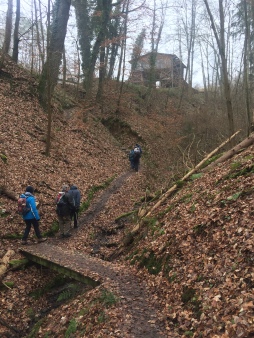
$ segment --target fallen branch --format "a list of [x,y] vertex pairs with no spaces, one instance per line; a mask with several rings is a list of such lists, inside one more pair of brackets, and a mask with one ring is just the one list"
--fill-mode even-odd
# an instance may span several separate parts
[[236,146],[225,153],[219,158],[215,161],[208,165],[204,170],[205,171],[206,171],[212,168],[216,165],[225,161],[232,157],[241,151],[242,151],[254,143],[254,133],[252,134],[237,145]]
[[0,317],[0,324],[1,324],[9,329],[14,332],[18,334],[19,332],[20,331],[16,328],[8,324],[5,320]]
[[7,188],[8,187],[4,185],[0,185],[0,194],[4,195],[11,199],[12,200],[16,201],[18,200],[18,196],[15,192],[11,191]]
[[[204,163],[216,153],[217,153],[219,149],[220,149],[233,139],[240,131],[240,130],[238,131],[225,141],[219,146],[210,153],[194,168],[185,175],[181,180],[181,181],[185,181],[188,178],[200,168],[201,168]],[[175,184],[165,193],[163,194],[159,200],[143,217],[145,217],[150,216],[152,212],[164,202],[170,195],[173,192],[179,187],[177,186],[179,185]],[[135,233],[137,231],[136,227],[135,229]]]
[[12,250],[8,250],[0,262],[0,281],[5,273],[6,273],[10,259],[15,253],[16,252]]

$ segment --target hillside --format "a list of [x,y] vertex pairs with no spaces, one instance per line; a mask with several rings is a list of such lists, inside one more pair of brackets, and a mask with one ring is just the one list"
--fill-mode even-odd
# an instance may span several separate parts
[[[130,243],[122,244],[138,220],[135,212],[140,208],[151,208],[160,196],[161,191],[170,186],[173,178],[181,173],[174,161],[179,155],[177,147],[183,137],[182,130],[184,116],[177,113],[173,98],[169,99],[166,111],[160,109],[145,113],[141,101],[132,88],[127,88],[120,111],[116,111],[115,99],[117,88],[113,82],[108,84],[108,94],[105,98],[103,109],[82,99],[75,102],[70,90],[69,97],[64,95],[60,87],[53,103],[52,143],[50,157],[45,157],[45,145],[47,126],[47,117],[40,107],[37,99],[36,80],[24,70],[7,61],[0,73],[0,102],[1,120],[0,133],[1,173],[0,218],[1,258],[10,249],[14,250],[14,259],[21,259],[20,240],[24,226],[20,216],[16,214],[16,197],[29,185],[35,186],[37,199],[40,203],[41,229],[45,233],[54,235],[47,241],[73,253],[91,255],[107,265],[109,260],[118,267],[118,276],[129,276],[130,293],[133,285],[139,280],[149,299],[139,299],[146,310],[154,315],[154,324],[159,325],[161,337],[244,337],[249,338],[254,336],[253,310],[253,214],[253,146],[238,153],[235,157],[207,172],[194,175],[160,206],[151,217],[139,220],[141,227]],[[6,286],[1,288],[0,328],[1,337],[144,337],[138,323],[130,332],[131,317],[127,310],[125,300],[117,300],[117,291],[106,284],[94,289],[88,289],[38,265],[28,265],[22,270],[10,266],[2,281]],[[63,182],[75,184],[80,188],[83,202],[91,202],[80,216],[81,227],[67,240],[60,240],[54,230],[56,223],[54,199]],[[140,172],[130,172],[127,154],[129,150],[138,141],[144,149]],[[71,293],[69,285],[75,285],[76,293]],[[165,97],[157,97],[158,107]],[[36,242],[31,232],[30,243]],[[137,314],[142,314],[142,309],[136,309]]]

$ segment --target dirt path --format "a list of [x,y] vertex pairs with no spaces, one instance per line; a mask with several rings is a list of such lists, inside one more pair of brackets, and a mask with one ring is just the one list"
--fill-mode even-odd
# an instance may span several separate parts
[[110,186],[103,192],[98,201],[95,201],[90,207],[88,211],[85,215],[80,217],[79,222],[80,226],[84,226],[86,224],[90,223],[104,208],[107,202],[111,196],[113,194],[121,187],[128,177],[129,177],[134,173],[131,171],[127,171],[127,172],[123,174],[114,180]]
[[124,309],[124,317],[122,321],[118,322],[118,327],[114,330],[120,334],[115,337],[142,338],[162,338],[166,336],[161,333],[163,326],[156,317],[156,310],[154,302],[151,296],[147,294],[145,283],[134,276],[130,269],[122,265],[103,261],[97,258],[75,252],[62,249],[54,245],[43,243],[39,245],[29,246],[22,249],[24,253],[31,253],[36,256],[50,261],[69,269],[73,270],[85,276],[98,281],[108,289],[113,291],[117,296],[121,303],[121,308]]
[[[156,301],[149,292],[146,283],[135,276],[130,268],[116,263],[109,262],[74,251],[70,251],[57,247],[53,241],[49,243],[46,242],[41,244],[27,247],[23,250],[44,258],[71,269],[75,270],[84,275],[95,280],[99,280],[107,288],[114,290],[120,299],[121,305],[121,309],[124,309],[124,318],[115,325],[119,326],[115,330],[116,334],[113,337],[130,338],[162,338],[167,337],[163,324],[157,317]],[[131,171],[125,173],[112,182],[108,189],[104,191],[98,200],[92,204],[88,211],[84,216],[80,217],[79,223],[81,228],[86,224],[90,223],[103,209],[110,196],[118,190],[129,176],[133,174]]]

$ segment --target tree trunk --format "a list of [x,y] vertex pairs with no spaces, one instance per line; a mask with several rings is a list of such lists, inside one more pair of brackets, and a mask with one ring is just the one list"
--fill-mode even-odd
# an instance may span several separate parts
[[212,168],[219,163],[221,163],[227,160],[232,157],[236,154],[248,147],[254,143],[254,133],[245,139],[240,143],[233,148],[228,151],[223,155],[204,169],[204,171],[207,171]]
[[207,0],[204,0],[211,23],[212,28],[218,47],[221,60],[222,70],[223,83],[225,99],[226,103],[228,119],[228,134],[231,135],[234,133],[234,124],[232,104],[231,97],[230,85],[228,77],[227,63],[225,51],[225,38],[224,19],[223,0],[219,0],[219,4],[220,26],[220,38],[217,32],[216,26]]
[[96,101],[101,103],[102,105],[103,97],[103,92],[105,76],[106,71],[105,66],[106,68],[105,61],[105,47],[104,45],[100,47],[100,57],[99,74],[99,81],[97,93],[96,97]]
[[12,27],[13,6],[13,0],[8,0],[8,6],[6,18],[5,31],[5,35],[4,39],[3,48],[2,47],[3,54],[8,54],[9,52],[11,39]]
[[94,75],[95,66],[99,51],[102,44],[103,43],[105,43],[105,38],[107,35],[107,29],[108,23],[110,19],[111,5],[111,0],[103,0],[101,4],[101,22],[99,27],[99,31],[91,54],[91,58],[89,68],[87,74],[87,79],[85,79],[85,86],[87,98],[91,96],[92,91],[93,73]]
[[[39,72],[40,74],[41,66],[40,66],[41,64],[43,68],[44,60],[44,46],[42,49],[42,45],[44,38],[42,34],[42,32],[40,32],[41,26],[39,27],[37,11],[37,2],[38,1],[34,0],[35,19],[36,31],[36,39],[37,45],[39,52]],[[40,23],[42,20],[41,11],[41,7],[40,10]],[[40,2],[39,3],[40,5]]]
[[16,16],[14,32],[13,39],[13,49],[12,58],[17,64],[18,60],[18,55],[19,49],[18,51],[19,41],[19,31],[20,13],[20,0],[16,0]]
[[88,5],[87,0],[75,0],[74,3],[76,17],[78,33],[79,38],[79,42],[81,49],[81,55],[82,65],[81,63],[82,70],[84,77],[84,85],[87,90],[87,82],[90,67],[91,57],[91,42],[92,38],[91,19],[89,15]]
[[18,194],[17,194],[9,189],[6,185],[2,184],[4,185],[0,185],[0,196],[1,194],[6,196],[12,200],[15,201],[19,200],[18,199]]
[[244,1],[244,11],[245,31],[244,52],[244,80],[246,105],[247,116],[248,126],[248,134],[249,136],[251,132],[252,122],[252,115],[250,109],[250,98],[249,77],[249,60],[250,52],[249,48],[250,44],[250,31],[248,14],[246,1]]
[[13,250],[8,250],[2,259],[1,258],[0,265],[0,279],[1,281],[3,277],[7,270],[10,259],[15,253]]
[[64,46],[64,42],[66,34],[67,26],[69,15],[71,0],[58,0],[55,2],[54,13],[54,20],[52,24],[52,28],[49,45],[47,59],[46,63],[44,64],[39,84],[39,90],[40,100],[44,108],[48,107],[47,106],[48,88],[46,87],[50,86],[49,91],[50,89],[51,96],[53,92],[58,80],[59,68],[61,63]]

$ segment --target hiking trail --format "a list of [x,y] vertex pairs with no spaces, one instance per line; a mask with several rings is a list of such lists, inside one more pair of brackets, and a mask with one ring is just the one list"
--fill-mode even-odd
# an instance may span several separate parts
[[[31,259],[32,256],[36,257],[36,261],[44,260],[73,271],[85,277],[103,285],[108,289],[112,290],[116,293],[121,305],[121,309],[124,309],[122,320],[116,323],[117,328],[115,330],[114,337],[129,338],[161,338],[168,337],[165,332],[164,323],[157,317],[157,301],[148,292],[148,288],[145,282],[135,275],[130,267],[114,262],[108,262],[98,258],[83,254],[77,251],[71,251],[57,246],[58,240],[53,239],[47,242],[22,248],[21,252]],[[93,202],[87,212],[79,218],[79,228],[72,231],[80,231],[83,226],[89,223],[102,211],[111,195],[114,194],[133,173],[130,170],[114,180],[111,184],[101,195],[98,200]]]

